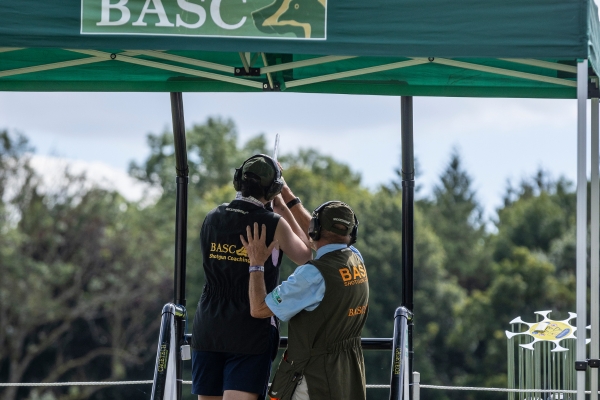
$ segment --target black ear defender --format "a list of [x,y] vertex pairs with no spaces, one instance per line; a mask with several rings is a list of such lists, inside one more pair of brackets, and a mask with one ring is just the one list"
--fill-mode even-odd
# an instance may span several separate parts
[[308,233],[309,237],[314,241],[320,240],[321,235],[321,231],[322,227],[320,221],[320,216],[323,209],[334,203],[341,203],[345,205],[352,210],[354,218],[354,225],[350,233],[351,239],[349,245],[356,243],[357,238],[358,228],[359,222],[354,212],[347,204],[340,201],[329,201],[322,204],[313,211],[311,220],[309,224]]
[[281,171],[278,165],[270,156],[261,154],[250,157],[246,160],[240,167],[235,169],[233,180],[233,186],[236,191],[241,191],[242,185],[242,181],[244,180],[243,173],[243,169],[246,163],[253,159],[261,157],[266,160],[271,166],[275,172],[275,175],[273,180],[269,186],[265,187],[265,200],[272,200],[276,195],[280,193],[284,185],[284,182],[281,177]]
[[354,218],[354,226],[350,234],[351,239],[349,245],[352,245],[356,243],[357,239],[358,228],[359,222],[353,210]]

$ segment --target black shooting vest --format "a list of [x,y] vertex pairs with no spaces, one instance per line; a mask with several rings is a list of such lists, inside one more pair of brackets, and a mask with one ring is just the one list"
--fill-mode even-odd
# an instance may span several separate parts
[[310,261],[323,275],[326,288],[323,300],[314,311],[302,311],[290,319],[288,327],[289,336],[288,347],[275,375],[269,394],[273,399],[290,400],[296,387],[302,379],[306,379],[310,400],[366,400],[364,361],[361,344],[361,332],[367,318],[369,289],[367,274],[363,262],[351,249],[345,248],[322,255],[321,259]]
[[[273,241],[274,235],[280,216],[259,206],[243,200],[235,200],[228,204],[224,204],[214,209],[206,216],[201,230],[200,237],[206,283],[195,314],[192,337],[192,348],[196,350],[251,354],[261,354],[268,350],[271,322],[271,318],[259,319],[251,317],[248,293],[249,279],[249,259],[240,239],[240,235],[246,236],[246,227],[258,222],[259,226],[266,225],[266,245]],[[277,286],[279,279],[279,267],[283,253],[279,251],[278,265],[274,265],[270,256],[264,266],[265,270],[264,274],[267,292],[271,291]]]

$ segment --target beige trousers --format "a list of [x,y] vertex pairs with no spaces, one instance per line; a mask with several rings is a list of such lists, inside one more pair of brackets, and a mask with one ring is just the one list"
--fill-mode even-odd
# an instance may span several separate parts
[[292,400],[310,400],[309,397],[308,389],[306,381],[306,377],[303,377],[301,383],[297,386],[295,391],[292,397]]

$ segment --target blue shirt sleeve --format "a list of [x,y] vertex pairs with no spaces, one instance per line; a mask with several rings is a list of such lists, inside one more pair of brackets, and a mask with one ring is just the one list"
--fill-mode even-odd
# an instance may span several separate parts
[[325,283],[323,277],[316,267],[310,264],[305,264],[297,268],[289,277],[266,296],[265,301],[270,310],[282,321],[287,321],[302,310],[311,311],[317,308],[324,296],[325,292]]
[[350,246],[350,248],[361,260],[362,261],[364,262],[364,260],[361,254],[354,246]]

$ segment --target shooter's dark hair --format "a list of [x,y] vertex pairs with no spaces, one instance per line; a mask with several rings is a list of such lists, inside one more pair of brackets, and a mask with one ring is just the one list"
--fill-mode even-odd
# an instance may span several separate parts
[[253,197],[257,199],[265,198],[265,193],[267,188],[265,188],[261,185],[259,176],[253,173],[247,172],[244,176],[244,178],[241,182],[241,190],[242,196],[247,197]]

